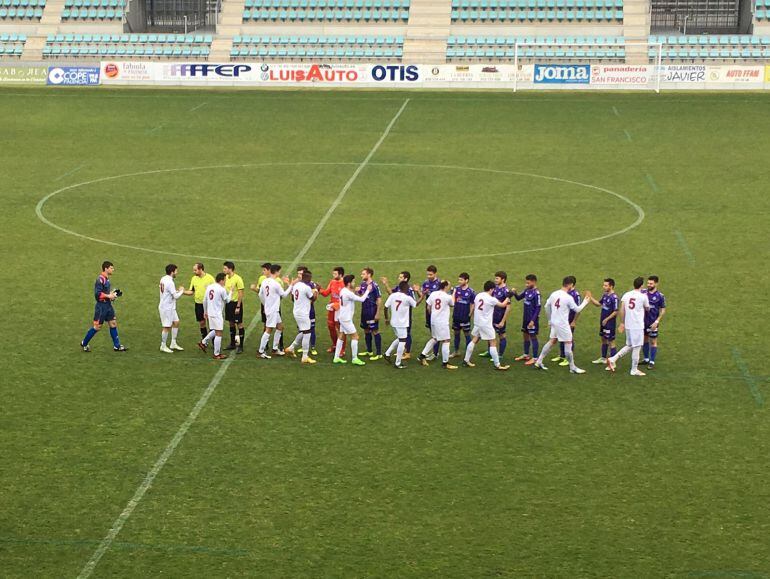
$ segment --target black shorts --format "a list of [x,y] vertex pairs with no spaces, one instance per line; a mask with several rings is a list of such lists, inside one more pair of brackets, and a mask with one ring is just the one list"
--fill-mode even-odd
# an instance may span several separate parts
[[115,313],[111,302],[97,302],[95,306],[94,321],[95,323],[102,324],[105,322],[109,322],[115,319]]
[[265,313],[264,307],[263,303],[260,307],[261,309],[261,320],[263,324],[265,324],[267,320]]
[[201,304],[195,303],[195,316],[197,321],[200,322],[204,320],[204,308],[203,304]]
[[226,304],[225,311],[225,317],[226,321],[235,323],[239,324],[242,323],[243,317],[243,305],[240,310],[236,315],[237,302],[231,302]]

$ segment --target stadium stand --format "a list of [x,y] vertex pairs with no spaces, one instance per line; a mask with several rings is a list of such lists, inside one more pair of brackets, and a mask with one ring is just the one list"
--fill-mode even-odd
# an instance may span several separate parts
[[756,0],[756,5],[755,16],[757,20],[770,20],[770,0]]
[[452,0],[452,23],[525,23],[529,22],[544,23],[621,22],[623,18],[623,0]]
[[410,0],[245,0],[243,15],[243,22],[257,21],[270,22],[311,22],[399,23],[408,21]]
[[42,18],[44,10],[46,4],[46,0],[0,0],[0,23],[7,21],[38,21]]
[[26,35],[13,33],[0,33],[0,57],[11,58],[18,58],[22,55],[26,39]]
[[[660,42],[662,46],[662,61],[749,61],[770,59],[770,37],[766,36],[738,35],[691,35],[687,36],[650,36],[650,43]],[[648,56],[651,60],[656,58],[657,51],[650,47]]]
[[62,14],[62,21],[73,20],[99,21],[110,20],[123,20],[124,0],[66,0]]
[[300,61],[320,58],[338,61],[364,61],[374,59],[380,61],[397,61],[401,59],[403,51],[403,37],[369,36],[310,36],[235,36],[230,56],[234,59],[254,59]]
[[62,56],[94,59],[102,56],[128,58],[159,59],[178,58],[208,58],[212,41],[212,35],[141,34],[52,34],[47,37],[43,53],[44,58],[53,58]]
[[[556,61],[623,61],[625,57],[624,38],[611,36],[605,37],[572,36],[560,37],[550,36],[498,37],[452,37],[448,38],[447,58],[448,62],[463,61],[511,61],[515,58],[523,62],[544,58]],[[520,44],[517,53],[516,43]]]

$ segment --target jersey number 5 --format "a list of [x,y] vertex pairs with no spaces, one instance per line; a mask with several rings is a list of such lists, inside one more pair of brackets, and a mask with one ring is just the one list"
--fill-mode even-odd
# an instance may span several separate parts
[[629,301],[629,309],[635,309],[635,298],[630,298]]

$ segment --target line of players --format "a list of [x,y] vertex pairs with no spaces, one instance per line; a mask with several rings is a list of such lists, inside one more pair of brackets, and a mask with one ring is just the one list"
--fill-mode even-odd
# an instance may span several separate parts
[[[430,329],[431,337],[418,357],[421,364],[426,365],[441,353],[442,366],[450,371],[458,368],[449,361],[459,356],[462,335],[466,338],[462,366],[473,367],[472,355],[479,340],[488,342],[488,351],[480,355],[490,358],[496,369],[503,371],[510,367],[500,362],[507,346],[507,323],[513,300],[523,301],[522,323],[523,353],[514,359],[546,371],[544,362],[552,347],[559,343],[560,353],[550,360],[569,367],[571,373],[585,373],[575,364],[573,352],[575,326],[581,311],[590,304],[601,308],[600,322],[601,356],[592,363],[605,365],[614,372],[616,361],[630,351],[632,355],[631,375],[644,375],[638,368],[640,350],[644,352],[643,363],[652,369],[655,363],[659,325],[666,312],[665,296],[658,290],[659,277],[649,275],[645,289],[643,277],[635,279],[631,290],[618,299],[613,278],[604,279],[602,297],[597,301],[588,290],[581,300],[573,275],[565,277],[561,288],[550,295],[544,306],[550,327],[549,338],[541,352],[538,339],[541,298],[535,274],[526,275],[523,292],[507,286],[507,273],[499,270],[478,295],[470,286],[468,273],[460,273],[456,287],[440,279],[435,266],[428,266],[423,285],[410,285],[411,273],[402,271],[394,288],[384,276],[381,281],[388,296],[384,303],[385,323],[393,327],[395,338],[383,354],[379,324],[383,307],[383,295],[370,267],[362,269],[360,284],[341,267],[333,268],[331,280],[324,289],[312,280],[312,272],[300,265],[294,279],[280,277],[281,265],[264,263],[260,279],[249,288],[260,296],[264,327],[257,354],[261,359],[302,353],[302,364],[316,364],[315,304],[319,296],[331,297],[327,306],[327,326],[333,346],[326,351],[334,354],[333,364],[346,364],[345,349],[349,338],[352,365],[365,365],[362,356],[374,361],[384,358],[400,369],[411,356],[412,310],[424,302],[426,327]],[[225,321],[229,321],[231,341],[227,349],[242,353],[244,345],[243,304],[245,286],[233,263],[227,260],[215,278],[205,272],[203,264],[195,264],[189,289],[174,286],[178,267],[170,263],[160,284],[161,351],[170,353],[182,349],[176,342],[179,323],[175,302],[183,295],[194,295],[196,315],[202,338],[197,346],[205,352],[212,343],[216,360],[227,358],[222,352],[222,336]],[[291,298],[298,333],[292,344],[284,348],[281,300]],[[354,322],[356,301],[361,303],[360,327],[364,330],[366,350],[359,353],[359,335]],[[615,340],[617,330],[626,334],[626,346],[617,351]],[[450,311],[455,350],[450,353]],[[170,346],[165,345],[170,333],[172,340]]]

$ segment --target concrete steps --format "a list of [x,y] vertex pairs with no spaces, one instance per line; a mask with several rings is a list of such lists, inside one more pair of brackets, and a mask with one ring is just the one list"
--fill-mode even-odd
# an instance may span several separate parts
[[223,0],[220,13],[219,20],[217,24],[217,34],[212,43],[208,61],[217,62],[229,62],[231,58],[230,54],[233,44],[233,38],[241,33],[242,17],[245,3],[244,0]]
[[410,7],[408,25],[404,40],[403,53],[403,62],[408,64],[415,63],[444,63],[446,59],[446,51],[451,22],[451,3],[447,0],[412,0]]

